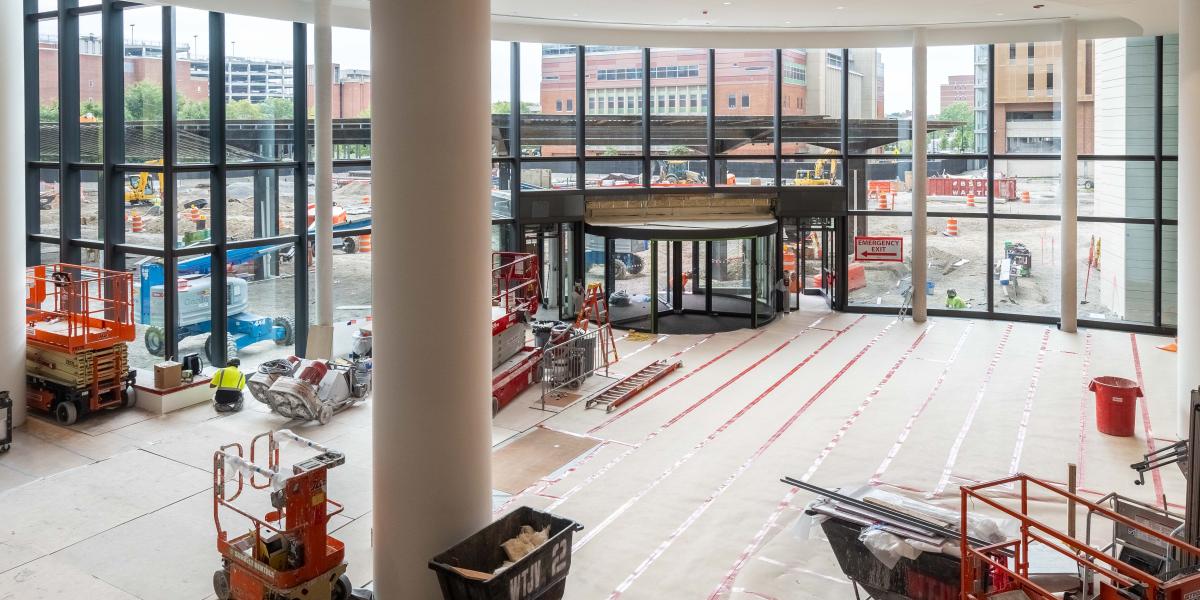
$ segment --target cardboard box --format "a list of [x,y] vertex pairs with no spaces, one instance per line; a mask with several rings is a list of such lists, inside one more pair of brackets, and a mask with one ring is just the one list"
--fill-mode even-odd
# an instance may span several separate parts
[[182,364],[175,361],[165,361],[154,365],[154,384],[156,389],[168,389],[177,387],[181,385],[182,371]]

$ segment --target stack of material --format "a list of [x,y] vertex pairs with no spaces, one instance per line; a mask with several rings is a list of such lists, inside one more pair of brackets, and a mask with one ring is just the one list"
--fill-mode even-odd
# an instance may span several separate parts
[[108,348],[83,351],[73,354],[56,350],[33,344],[27,345],[26,372],[31,375],[54,381],[73,388],[89,387],[93,381],[115,381],[125,376],[129,372],[127,347],[125,343],[118,343]]

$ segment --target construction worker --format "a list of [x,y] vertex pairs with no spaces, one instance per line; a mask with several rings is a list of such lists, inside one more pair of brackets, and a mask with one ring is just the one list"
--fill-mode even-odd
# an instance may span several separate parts
[[953,309],[963,309],[968,308],[967,303],[960,297],[959,297],[954,289],[948,289],[947,294],[946,307]]
[[240,360],[232,357],[227,363],[226,367],[216,370],[210,382],[210,388],[216,388],[213,399],[215,410],[219,412],[237,412],[241,410],[243,403],[242,392],[245,388],[246,378],[239,370]]

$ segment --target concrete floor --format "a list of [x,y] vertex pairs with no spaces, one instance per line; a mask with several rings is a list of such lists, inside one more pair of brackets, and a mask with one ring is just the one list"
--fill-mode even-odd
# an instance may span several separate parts
[[[777,479],[788,474],[828,487],[861,485],[873,479],[890,491],[902,487],[951,507],[957,506],[959,482],[1002,477],[1015,469],[1063,482],[1068,461],[1081,464],[1081,487],[1091,494],[1114,491],[1150,502],[1162,493],[1173,506],[1184,500],[1184,481],[1174,466],[1137,487],[1128,465],[1174,438],[1174,355],[1154,349],[1164,338],[1090,329],[1071,336],[1041,325],[943,318],[921,325],[891,317],[828,313],[817,298],[804,298],[805,307],[763,329],[704,336],[662,336],[618,341],[623,359],[614,370],[625,374],[661,357],[679,356],[684,367],[614,414],[584,409],[582,401],[558,413],[535,410],[537,393],[531,389],[496,417],[493,438],[498,447],[538,425],[597,438],[597,447],[514,498],[498,492],[493,500],[499,511],[527,503],[580,521],[567,598],[684,598],[853,598],[824,543],[791,533],[810,495],[792,493]],[[199,600],[211,597],[211,574],[218,565],[212,516],[211,463],[217,446],[288,424],[251,400],[241,414],[219,417],[205,405],[158,418],[136,410],[102,415],[66,429],[36,418],[18,432],[12,451],[0,458],[0,600],[53,598]],[[331,471],[330,497],[346,504],[345,516],[335,517],[336,535],[346,542],[351,578],[359,586],[371,580],[370,402],[340,414],[327,427],[291,425],[297,432],[347,452],[347,464]],[[1133,439],[1098,434],[1086,381],[1097,374],[1142,379],[1147,398]],[[1040,514],[1061,515],[1061,504],[1039,503]]]

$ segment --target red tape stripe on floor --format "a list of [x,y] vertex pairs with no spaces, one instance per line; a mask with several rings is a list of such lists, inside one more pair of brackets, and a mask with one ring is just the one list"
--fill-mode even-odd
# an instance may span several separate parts
[[1047,352],[1050,333],[1050,328],[1045,328],[1041,343],[1032,372],[1026,395],[1009,470],[1010,475],[1018,472],[1020,462],[1036,395],[1041,373]]
[[[1137,402],[1141,406],[1142,420],[1145,434],[1148,453],[1156,452],[1156,445],[1150,417],[1148,398],[1144,397]],[[1130,339],[1137,382],[1145,395],[1145,386],[1136,335],[1130,332]],[[1161,475],[1158,469],[1151,471],[1155,492],[1156,502],[1160,508],[1164,507],[1164,489]]]
[[710,494],[664,541],[660,543],[642,563],[617,586],[608,598],[614,600],[623,593],[684,533],[707,511],[709,507],[745,473],[759,457],[763,454],[827,391],[864,355],[870,350],[897,321],[892,321],[838,371],[777,429],[773,434]]
[[988,388],[990,382],[1006,346],[1014,327],[1011,323],[1006,326],[999,343],[990,361],[980,386],[966,418],[954,442],[938,483],[933,491],[925,496],[931,499],[942,493],[947,485],[959,453]]
[[[900,358],[890,368],[857,408],[846,418],[841,427],[819,454],[800,480],[807,482],[842,439],[845,434],[914,352],[935,324],[930,324],[918,337]],[[778,521],[799,488],[790,488],[767,521],[735,561],[733,565],[709,596],[709,600],[715,600],[730,590],[738,574],[753,554],[757,552],[769,532],[775,528]]]
[[1090,374],[1092,350],[1092,334],[1089,330],[1084,337],[1084,347],[1081,370],[1082,374],[1082,388],[1080,400],[1078,440],[1079,438],[1077,464],[1077,487],[1082,488],[1085,484],[1085,454],[1087,435],[1087,429],[1090,400],[1094,397],[1089,388],[1091,378]]
[[[821,351],[830,345],[838,336],[831,337],[816,350],[808,355],[737,412],[704,438],[697,443],[652,481],[597,524],[589,524],[586,533],[573,545],[573,552],[577,552],[619,518],[638,502],[697,454],[709,443],[714,440],[807,364]],[[890,322],[878,336],[882,336],[892,325]],[[718,393],[725,385],[712,393]],[[733,379],[726,383],[733,383]]]
[[[593,433],[677,385],[720,360],[747,343],[766,333],[767,329],[761,329],[753,335],[743,340],[691,371],[648,396],[600,425],[589,430],[588,435]],[[526,494],[532,492],[536,494],[559,482],[588,463],[603,449],[609,445],[606,441],[585,454],[572,463],[560,476],[552,479],[544,479],[529,486],[524,490],[512,496],[498,508],[494,509],[494,514],[500,514]],[[572,489],[563,497],[562,501],[592,482],[621,460],[639,444],[621,444],[630,446],[631,450],[615,459]],[[670,357],[674,358],[711,339],[714,334],[710,334],[692,345],[677,352]],[[795,335],[792,339],[813,328],[825,319],[821,317]]]
[[909,435],[916,422],[930,404],[937,394],[946,379],[951,368],[957,359],[970,333],[975,325],[975,321],[970,321],[957,342],[933,386],[922,403],[913,413],[903,427],[896,441],[890,449],[870,480],[871,486],[879,483],[883,475],[898,454]]

